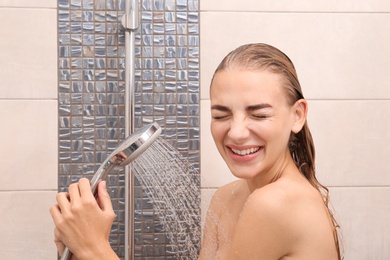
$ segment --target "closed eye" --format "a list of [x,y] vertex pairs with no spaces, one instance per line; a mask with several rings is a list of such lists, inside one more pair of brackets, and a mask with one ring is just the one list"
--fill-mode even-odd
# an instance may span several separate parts
[[231,114],[231,113],[230,109],[224,106],[220,105],[214,105],[211,107],[212,115],[212,119],[217,120],[223,120],[229,118],[229,117]]
[[251,117],[255,118],[256,119],[265,119],[269,117],[268,115],[252,115]]
[[248,115],[249,113],[251,117],[255,119],[266,119],[270,117],[271,115],[272,107],[270,104],[262,103],[263,104],[258,104],[249,106],[246,108]]
[[229,118],[229,115],[213,115],[212,118],[214,120],[223,120]]

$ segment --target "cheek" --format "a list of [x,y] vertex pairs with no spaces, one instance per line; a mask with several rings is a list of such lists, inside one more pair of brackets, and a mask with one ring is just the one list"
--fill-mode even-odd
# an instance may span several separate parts
[[283,149],[286,145],[287,146],[290,135],[290,130],[288,126],[288,124],[284,124],[283,122],[269,122],[258,126],[257,128],[262,137],[267,143],[271,143],[276,144]]
[[224,145],[223,146],[224,138],[226,137],[228,130],[227,132],[226,127],[223,123],[219,122],[212,122],[210,126],[210,130],[215,144],[219,151]]
[[275,134],[274,137],[277,141],[280,148],[280,149],[284,149],[289,146],[288,145],[288,144],[290,136],[291,130],[287,125],[283,125],[280,129],[279,127],[279,131],[274,133]]
[[217,125],[218,124],[212,122],[210,126],[210,130],[213,138],[215,142],[219,139],[220,139],[222,134],[221,127]]

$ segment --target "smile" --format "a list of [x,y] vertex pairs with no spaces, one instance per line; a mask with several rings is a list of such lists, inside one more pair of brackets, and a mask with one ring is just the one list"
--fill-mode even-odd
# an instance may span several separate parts
[[255,153],[256,152],[261,148],[259,147],[255,147],[257,148],[253,148],[242,150],[235,149],[231,148],[231,151],[236,154],[239,155],[243,156]]

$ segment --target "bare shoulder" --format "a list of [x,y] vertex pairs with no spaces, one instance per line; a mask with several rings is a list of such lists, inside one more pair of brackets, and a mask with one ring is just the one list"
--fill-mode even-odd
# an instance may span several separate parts
[[[233,259],[282,259],[287,256],[295,256],[290,259],[327,259],[319,257],[318,253],[323,251],[325,256],[328,251],[333,249],[332,232],[328,216],[320,195],[318,191],[304,182],[285,180],[279,180],[274,183],[265,186],[256,190],[249,196],[241,213],[233,240],[231,252]],[[329,247],[323,247],[324,237],[328,238]],[[251,252],[249,256],[247,252]]]
[[219,196],[228,196],[242,188],[245,184],[245,181],[243,180],[235,180],[218,188],[216,192],[216,195]]
[[220,205],[221,206],[225,206],[225,207],[229,205],[233,206],[235,204],[243,204],[246,200],[250,194],[247,186],[245,181],[243,180],[236,180],[234,181],[229,183],[217,189],[213,196],[211,203],[211,205],[215,204],[214,206]]
[[311,185],[299,183],[288,180],[281,180],[267,185],[254,191],[248,198],[245,208],[249,210],[253,207],[253,210],[257,209],[261,209],[262,213],[266,213],[280,215],[280,213],[292,213],[296,212],[296,208],[309,203],[322,203],[321,196],[318,191],[314,189]]
[[313,187],[307,183],[303,183],[286,180],[281,180],[263,187],[255,191],[249,196],[245,206],[244,205],[243,213],[266,220],[270,220],[284,230],[287,230],[297,238],[306,232],[306,230],[312,228],[320,222],[328,223],[327,212],[321,194]]
[[209,205],[208,213],[218,219],[218,222],[226,220],[230,222],[236,222],[241,211],[250,193],[245,181],[243,180],[236,180],[221,187],[217,189],[213,196]]
[[215,203],[219,205],[226,205],[238,203],[244,204],[242,210],[252,212],[256,217],[260,212],[262,217],[269,213],[271,217],[283,217],[285,214],[290,216],[295,213],[299,213],[298,208],[316,205],[323,205],[319,192],[314,189],[311,185],[298,183],[287,180],[282,180],[269,184],[250,193],[245,180],[236,180],[217,189],[212,199],[212,204]]
[[289,200],[288,191],[283,190],[277,185],[273,185],[269,184],[252,192],[246,201],[239,218],[232,241],[232,245],[229,254],[229,259],[233,259],[237,260],[242,259],[279,259],[285,255],[290,251],[290,243],[293,239],[294,233],[290,231],[289,210]]
[[[300,215],[303,209],[303,204],[308,204],[311,199],[315,194],[302,187],[298,188],[295,184],[280,182],[276,182],[267,185],[252,192],[248,198],[242,211],[242,219],[246,218],[245,223],[251,222],[254,228],[258,227],[262,229],[264,224],[268,225],[270,228],[275,225],[273,232],[279,231],[287,231],[291,234],[295,234],[294,227],[301,217]],[[297,221],[290,221],[295,218]]]

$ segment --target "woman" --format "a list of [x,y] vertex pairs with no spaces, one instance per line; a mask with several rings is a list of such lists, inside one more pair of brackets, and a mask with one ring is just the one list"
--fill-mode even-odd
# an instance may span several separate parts
[[212,199],[205,224],[203,244],[199,259],[247,260],[252,259],[313,259],[320,260],[341,259],[335,221],[328,207],[328,191],[315,177],[313,141],[306,120],[308,105],[303,96],[294,66],[286,55],[274,47],[264,44],[249,44],[240,47],[228,54],[215,71],[210,88],[211,110],[211,131],[218,150],[233,174],[240,179],[218,189]]
[[[211,202],[205,225],[203,244],[199,257],[202,260],[301,259],[320,260],[340,259],[340,254],[336,229],[337,225],[328,207],[327,189],[316,180],[314,166],[314,146],[306,120],[308,107],[301,90],[293,64],[286,55],[273,47],[263,44],[248,44],[240,47],[226,56],[215,72],[210,88],[212,122],[211,129],[217,148],[233,174],[240,179],[217,190]],[[74,259],[118,259],[108,243],[108,238],[114,215],[104,181],[98,185],[98,204],[94,199],[87,179],[82,179],[69,187],[69,193],[58,193],[57,204],[51,208],[51,213],[56,226],[55,231],[55,241],[61,255],[65,243],[75,255]]]

